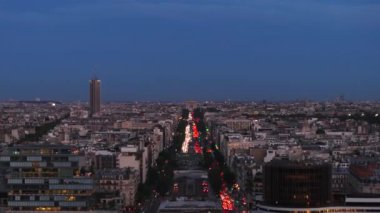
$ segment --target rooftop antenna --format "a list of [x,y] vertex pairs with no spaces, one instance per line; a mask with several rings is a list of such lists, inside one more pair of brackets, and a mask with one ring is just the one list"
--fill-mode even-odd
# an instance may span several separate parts
[[91,79],[95,80],[98,80],[98,78],[96,74],[97,67],[95,64],[92,71],[93,73],[93,78]]

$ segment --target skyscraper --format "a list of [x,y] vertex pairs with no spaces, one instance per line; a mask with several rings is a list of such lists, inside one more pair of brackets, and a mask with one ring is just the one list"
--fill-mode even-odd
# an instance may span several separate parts
[[98,80],[95,76],[94,78],[90,80],[90,114],[91,116],[94,114],[99,112],[100,110],[100,80]]

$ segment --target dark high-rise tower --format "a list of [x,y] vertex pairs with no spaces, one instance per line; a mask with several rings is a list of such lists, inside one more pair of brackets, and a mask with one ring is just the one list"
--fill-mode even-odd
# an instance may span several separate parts
[[95,77],[91,80],[90,81],[90,114],[91,116],[96,113],[100,112],[100,80],[99,80]]

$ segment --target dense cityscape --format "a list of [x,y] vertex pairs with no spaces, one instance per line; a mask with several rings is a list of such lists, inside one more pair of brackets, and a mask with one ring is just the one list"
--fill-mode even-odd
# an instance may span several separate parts
[[0,213],[312,213],[380,212],[380,0],[0,0]]
[[161,212],[299,212],[380,212],[380,102],[350,102],[339,96],[336,100],[321,102],[310,101],[276,102],[261,101],[253,102],[210,101],[162,102],[107,103],[101,102],[101,81],[94,77],[89,84],[89,102],[78,102],[64,103],[53,101],[5,101],[0,104],[0,141],[1,145],[0,164],[0,212],[49,212],[53,211],[70,212]]

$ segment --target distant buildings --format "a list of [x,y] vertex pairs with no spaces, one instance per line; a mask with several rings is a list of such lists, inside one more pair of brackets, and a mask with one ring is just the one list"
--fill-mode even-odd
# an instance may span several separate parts
[[186,100],[185,105],[188,110],[193,110],[198,107],[199,103],[196,101],[187,101]]
[[[215,147],[224,157],[225,163],[235,175],[235,180],[241,192],[236,200],[241,204],[243,199],[253,208],[257,207],[260,212],[380,212],[380,167],[378,162],[380,158],[380,103],[316,102],[264,103],[207,103],[189,102],[185,104],[167,103],[109,103],[100,111],[100,81],[94,78],[90,83],[90,112],[87,104],[79,102],[58,104],[54,106],[48,103],[22,103],[16,102],[0,103],[0,150],[4,152],[0,157],[0,213],[4,209],[10,212],[27,211],[107,211],[135,211],[139,201],[134,198],[139,183],[149,183],[147,176],[149,168],[155,167],[160,153],[172,145],[177,136],[176,130],[183,107],[191,109],[202,107],[206,124],[207,140],[215,143]],[[157,199],[151,203],[140,204],[156,208],[152,212],[199,212],[204,211],[221,212],[219,198],[209,199],[203,191],[208,188],[206,178],[189,178],[197,173],[193,171],[174,179],[172,193],[164,199]],[[199,162],[203,155],[189,154],[176,159],[177,169],[199,169]],[[28,145],[33,135],[41,135],[39,145]],[[325,165],[331,165],[327,172]],[[30,155],[28,150],[34,150]]]
[[96,77],[90,80],[90,114],[91,116],[95,114],[100,112],[100,101],[101,103],[100,94],[101,90],[100,85],[101,81],[99,80]]

